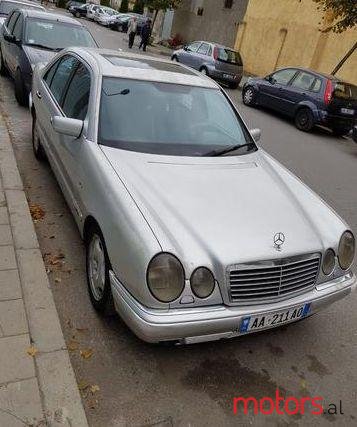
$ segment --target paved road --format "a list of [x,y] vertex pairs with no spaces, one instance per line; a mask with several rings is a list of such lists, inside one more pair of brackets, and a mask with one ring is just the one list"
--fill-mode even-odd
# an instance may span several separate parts
[[[0,104],[9,121],[16,154],[29,201],[42,207],[45,212],[44,218],[35,223],[42,251],[48,266],[50,279],[66,340],[71,351],[71,360],[82,391],[86,411],[91,427],[159,425],[163,426],[284,425],[356,425],[357,346],[357,294],[310,319],[288,327],[229,341],[175,348],[149,345],[137,340],[118,318],[107,320],[100,319],[92,308],[87,294],[84,267],[84,250],[76,227],[48,165],[37,163],[31,153],[30,116],[26,109],[19,108],[14,100],[12,81],[0,78]],[[357,145],[350,140],[332,137],[327,131],[318,130],[311,134],[301,133],[287,120],[267,112],[246,108],[241,104],[239,91],[228,91],[250,127],[261,127],[263,134],[261,145],[295,173],[327,201],[357,230]],[[274,396],[276,388],[295,396],[323,396],[328,403],[342,404],[343,415],[315,417],[311,416],[232,416],[232,397],[241,395],[258,397]],[[100,44],[112,48],[126,48],[123,35],[101,28],[92,23],[87,23]],[[93,355],[85,360],[80,354],[80,350],[93,349]],[[87,385],[98,385],[100,389],[93,394]],[[64,264],[59,264],[53,255],[59,255]]]

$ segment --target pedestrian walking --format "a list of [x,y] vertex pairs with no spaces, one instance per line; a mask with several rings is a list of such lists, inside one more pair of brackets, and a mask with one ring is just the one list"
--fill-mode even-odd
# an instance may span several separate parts
[[151,33],[151,20],[149,17],[145,23],[142,28],[141,31],[141,42],[139,48],[140,50],[143,46],[143,51],[146,51],[147,44],[148,44],[150,39]]
[[129,39],[129,43],[128,47],[131,49],[133,46],[135,38],[137,31],[137,19],[138,18],[134,17],[130,20],[128,28]]

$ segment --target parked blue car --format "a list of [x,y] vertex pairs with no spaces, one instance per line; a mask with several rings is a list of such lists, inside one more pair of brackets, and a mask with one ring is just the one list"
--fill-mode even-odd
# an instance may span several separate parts
[[323,125],[329,128],[337,135],[347,135],[357,122],[357,86],[345,82],[334,76],[330,76],[307,69],[291,67],[279,70],[263,78],[249,78],[243,87],[242,98],[245,105],[252,106],[257,105],[273,109],[294,118],[296,127],[303,131],[309,131],[316,125]]

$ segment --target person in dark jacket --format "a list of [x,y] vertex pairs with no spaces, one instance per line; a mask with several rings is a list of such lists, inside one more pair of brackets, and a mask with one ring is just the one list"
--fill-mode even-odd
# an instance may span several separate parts
[[139,48],[140,50],[143,46],[143,51],[146,51],[147,43],[148,45],[151,34],[151,20],[149,19],[147,19],[141,30],[141,42]]

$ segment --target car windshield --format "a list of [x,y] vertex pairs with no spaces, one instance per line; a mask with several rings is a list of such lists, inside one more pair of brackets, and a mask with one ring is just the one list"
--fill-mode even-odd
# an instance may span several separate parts
[[49,20],[29,19],[27,23],[25,43],[29,45],[39,45],[54,49],[58,49],[65,48],[70,46],[97,47],[97,46],[92,36],[88,30],[81,26],[53,20]]
[[237,65],[242,65],[242,60],[240,55],[239,52],[231,50],[232,49],[218,47],[217,50],[217,59],[222,62],[229,63]]
[[[220,89],[205,88],[173,84],[104,77],[103,79],[100,109],[98,143],[104,145],[132,151],[159,154],[189,156],[199,156],[212,155],[213,150],[220,150],[235,146],[252,145],[253,141],[238,115]],[[244,154],[249,150],[241,150],[239,154]],[[229,154],[237,154],[233,151]]]
[[32,9],[41,10],[45,10],[44,8],[36,5],[31,5],[31,4],[15,2],[7,1],[1,1],[0,4],[0,15],[6,15],[10,14],[13,10],[19,8]]

